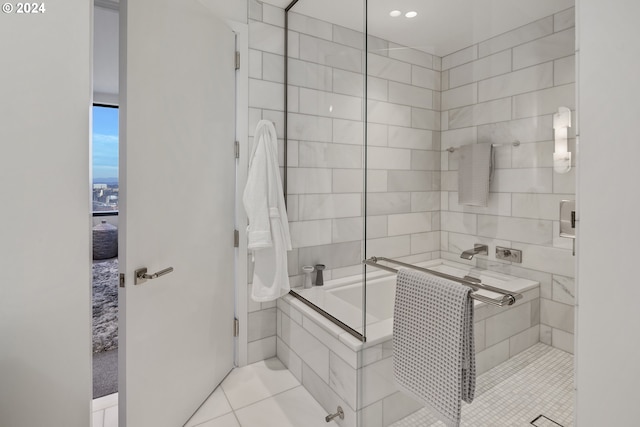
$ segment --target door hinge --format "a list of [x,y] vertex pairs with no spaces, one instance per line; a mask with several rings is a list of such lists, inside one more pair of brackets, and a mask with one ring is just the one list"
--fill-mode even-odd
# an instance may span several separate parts
[[234,143],[235,151],[235,158],[238,159],[239,159],[240,155],[240,150],[239,141],[235,141]]
[[234,337],[238,337],[239,335],[239,320],[236,318],[234,318],[233,327],[233,335]]
[[238,230],[234,230],[234,247],[239,247],[239,232]]
[[119,276],[119,286],[123,288],[125,287],[125,275],[124,273],[120,273]]
[[237,51],[235,53],[235,70],[239,70],[240,68],[240,53],[241,52]]

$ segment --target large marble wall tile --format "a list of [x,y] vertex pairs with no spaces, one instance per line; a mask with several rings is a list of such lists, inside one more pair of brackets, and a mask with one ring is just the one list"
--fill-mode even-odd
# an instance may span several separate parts
[[549,16],[516,29],[490,39],[479,44],[479,56],[482,57],[504,50],[553,33],[553,17]]
[[457,212],[442,212],[441,217],[441,229],[445,231],[477,235],[477,215]]
[[509,193],[490,193],[489,195],[487,207],[478,207],[474,206],[460,205],[458,201],[458,191],[453,191],[448,193],[448,210],[456,212],[465,212],[469,213],[493,215],[507,216],[511,216],[511,211],[512,195]]
[[361,169],[333,169],[333,193],[362,193],[364,190],[363,182],[364,178],[364,171]]
[[415,192],[411,193],[411,212],[432,211],[440,211],[440,192],[434,191],[429,191],[427,192]]
[[440,164],[440,159],[439,152],[431,151],[416,150],[412,150],[411,155],[411,170],[425,170],[436,171],[440,169],[439,162]]
[[389,53],[389,41],[371,35],[367,35],[367,44],[368,52],[387,57],[389,56],[388,51]]
[[333,143],[350,144],[364,146],[364,125],[362,121],[343,120],[339,119],[333,119]]
[[357,217],[351,218],[334,219],[332,222],[333,225],[332,230],[332,242],[337,243],[351,241],[360,241],[363,237],[363,231],[364,219],[361,217]]
[[[367,80],[367,98],[372,100],[387,101],[389,100],[389,81],[387,80],[369,76]],[[356,88],[362,92],[362,85]]]
[[390,42],[388,46],[389,52],[388,56],[391,58],[410,63],[421,67],[433,69],[433,63],[434,57],[431,55],[425,52],[399,45]]
[[329,369],[329,386],[342,398],[347,402],[352,409],[357,409],[357,399],[358,391],[357,370],[348,364],[334,353],[330,351]]
[[554,275],[552,285],[553,286],[552,290],[553,300],[562,303],[572,305],[575,303],[575,279],[570,277],[565,277],[557,275]]
[[528,43],[518,46],[513,49],[513,64],[514,70],[523,68],[571,55],[575,52],[575,28],[571,28]]
[[490,192],[523,193],[551,193],[552,185],[552,169],[539,169],[531,168],[529,169],[496,169],[494,172],[494,177],[490,187]]
[[401,82],[409,84],[411,83],[411,64],[393,59],[370,53],[367,56],[368,61],[367,66],[367,71],[369,75],[380,78],[392,81]]
[[363,147],[355,145],[301,141],[298,148],[299,155],[299,159],[298,163],[299,167],[343,168],[352,168],[361,169],[362,165]]
[[389,126],[388,131],[388,143],[390,147],[407,148],[423,150],[428,150],[432,149],[433,145],[432,131],[405,127]]
[[574,83],[576,81],[575,60],[576,62],[575,55],[572,55],[565,58],[554,60],[554,85],[561,85],[570,83]]
[[369,123],[375,123],[409,127],[411,124],[411,107],[409,106],[390,103],[379,101],[368,100],[367,118]]
[[433,108],[433,91],[431,90],[418,87],[406,84],[390,81],[389,84],[389,102],[421,108],[429,109]]
[[438,251],[440,247],[440,232],[428,232],[424,233],[413,234],[411,237],[411,253],[414,254],[429,252]]
[[440,130],[440,119],[441,115],[439,111],[436,111],[428,109],[424,109],[413,107],[411,110],[411,127],[413,128],[426,129],[438,131]]
[[304,362],[307,365],[321,378],[328,383],[329,375],[329,349],[308,332],[300,325],[294,322],[288,320],[288,316],[283,316],[282,321],[282,339]]
[[446,56],[442,57],[442,70],[448,70],[451,68],[476,60],[478,57],[478,45],[473,45],[471,46],[453,53]]
[[442,92],[442,111],[474,104],[478,102],[478,91],[477,84],[474,83],[447,90]]
[[248,341],[250,342],[273,336],[276,334],[276,323],[275,321],[276,311],[275,307],[270,309],[257,311],[249,313],[248,322]]
[[328,269],[337,268],[360,264],[362,259],[361,248],[361,242],[346,242],[328,245],[303,248],[299,249],[299,267],[298,271],[301,271],[302,266],[307,265],[325,264]]
[[268,53],[264,52],[262,56],[262,79],[266,80],[280,83],[284,83],[284,61],[283,56]]
[[432,191],[433,173],[426,171],[404,171],[390,170],[388,173],[388,191]]
[[360,73],[363,69],[363,56],[361,50],[302,34],[300,36],[300,59],[337,68]]
[[[441,141],[442,149],[457,148],[463,145],[471,144],[476,142],[478,138],[478,129],[474,127],[465,128],[443,131],[441,137]],[[453,153],[447,153],[449,156]]]
[[302,221],[290,222],[289,226],[292,244],[292,248],[297,248],[313,246],[324,245],[332,243],[331,234],[332,227],[331,220],[319,220],[317,221]]
[[571,7],[554,15],[554,31],[556,32],[564,30],[575,26],[575,7]]
[[384,215],[389,214],[411,212],[411,193],[403,192],[386,192],[384,193],[375,193],[367,195],[367,215]]
[[572,168],[568,173],[563,174],[559,174],[555,173],[553,177],[553,192],[562,194],[575,193],[576,185],[575,181],[576,177],[575,173],[576,169]]
[[441,85],[441,74],[440,72],[414,65],[412,68],[412,85],[434,90],[440,91]]
[[288,173],[288,177],[287,190],[289,194],[303,194],[326,193],[331,193],[332,189],[332,172],[330,169],[308,168],[289,168]]
[[559,208],[561,200],[570,199],[574,199],[576,195],[568,194],[538,194],[528,193],[522,194],[516,193],[512,195],[513,205],[513,216],[525,218],[535,218],[559,221]]
[[553,226],[551,221],[545,220],[505,217],[485,215],[478,215],[478,234],[482,236],[534,244],[545,245],[551,245],[553,241]]
[[362,120],[362,100],[361,98],[303,88],[301,88],[300,93],[299,106],[300,112],[306,114],[314,116],[322,116],[353,120]]
[[375,239],[367,239],[367,256],[395,258],[410,255],[411,253],[411,236],[406,235],[404,236],[387,237]]
[[478,103],[470,106],[449,110],[448,115],[449,119],[448,128],[451,129],[467,127],[510,120],[511,118],[511,98],[504,98],[482,103]]
[[382,192],[386,192],[388,189],[387,181],[388,171],[384,170],[368,170],[366,179],[367,185],[367,192],[370,193]]
[[431,213],[427,212],[420,212],[416,213],[394,214],[388,216],[388,232],[389,236],[417,233],[421,233],[431,231]]
[[509,353],[509,357],[511,358],[539,342],[540,327],[537,323],[530,328],[512,337],[510,337],[509,342],[510,348]]
[[[553,141],[543,141],[545,142],[525,143],[522,144],[518,147],[514,147],[512,151],[512,168],[549,168],[553,167],[553,154],[555,150],[555,145]],[[569,140],[569,150],[573,152],[575,149],[575,142]]]
[[284,102],[283,98],[284,88],[283,84],[265,81],[263,80],[249,79],[249,106],[255,108],[260,108],[276,110],[283,110],[284,106]]
[[560,329],[553,328],[551,332],[551,342],[553,346],[571,354],[574,354],[574,347],[575,339],[573,333],[566,332]]
[[261,22],[252,22],[249,26],[249,44],[250,48],[280,55],[284,55],[284,31],[282,28]]
[[351,47],[362,50],[364,49],[364,36],[362,31],[358,31],[337,25],[333,25],[333,40],[334,42],[350,46]]
[[553,140],[552,114],[530,118],[520,119],[503,122],[484,125],[478,127],[478,141],[505,144],[510,144],[516,141],[523,143],[530,142],[549,141]]
[[373,123],[369,122],[371,123],[367,123],[367,146],[388,146],[388,125],[382,124]]
[[553,62],[548,62],[499,76],[493,77],[482,81],[478,83],[478,99],[480,102],[519,94],[546,88],[553,86]]
[[389,170],[406,169],[411,169],[411,150],[395,148],[369,147],[367,151],[367,167],[372,170],[379,169]]
[[574,330],[574,306],[560,303],[542,298],[540,307],[541,313],[541,323],[563,331],[572,333]]
[[289,22],[288,20],[289,29],[295,31],[313,36],[327,40],[332,40],[333,36],[333,26],[328,22],[320,20],[293,12],[289,12]]
[[289,348],[279,336],[278,336],[276,344],[276,354],[278,358],[292,373],[300,383],[302,380],[302,361],[298,355]]
[[449,88],[453,88],[509,72],[511,71],[511,50],[506,50],[451,69],[449,71]]
[[520,267],[537,270],[570,277],[574,277],[574,258],[571,250],[560,249],[551,247],[535,245],[530,245],[518,243],[513,243],[512,248],[522,250],[523,252],[523,261]]
[[332,91],[332,68],[311,62],[294,59],[290,58],[288,62],[288,81],[290,86],[298,86],[308,88],[328,91]]
[[269,337],[254,341],[248,343],[247,348],[247,363],[250,364],[260,361],[268,359],[276,356],[276,336],[271,336]]
[[288,113],[288,137],[295,140],[304,140],[324,142],[331,142],[332,136],[332,121],[330,118],[309,116],[308,115]]
[[382,413],[383,417],[382,422],[382,426],[389,426],[398,421],[406,417],[410,414],[424,407],[421,403],[408,396],[402,392],[397,392],[383,399],[383,409]]
[[476,354],[476,375],[480,375],[492,368],[509,359],[509,340],[507,339]]
[[362,196],[359,194],[350,194],[333,194],[299,195],[299,220],[326,219],[362,216]]
[[531,327],[530,321],[531,315],[531,302],[519,306],[507,309],[500,313],[485,320],[486,326],[486,346],[490,347]]
[[[333,91],[337,93],[349,95],[361,98],[364,96],[364,78],[362,74],[338,69],[333,69]],[[370,81],[368,86],[372,86]]]

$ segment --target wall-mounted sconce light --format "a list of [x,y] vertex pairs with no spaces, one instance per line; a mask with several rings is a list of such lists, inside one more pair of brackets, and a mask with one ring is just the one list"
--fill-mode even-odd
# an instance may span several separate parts
[[571,167],[571,152],[568,151],[568,128],[571,127],[571,112],[569,108],[565,107],[559,107],[558,112],[554,114],[553,121],[553,125],[555,133],[555,151],[553,155],[555,173],[566,173],[570,171]]

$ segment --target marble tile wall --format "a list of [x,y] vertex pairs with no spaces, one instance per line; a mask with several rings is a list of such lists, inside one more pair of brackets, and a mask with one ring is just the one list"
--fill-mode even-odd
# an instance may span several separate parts
[[[568,106],[572,111],[575,124],[575,38],[574,9],[572,8],[469,47],[442,58],[441,165],[441,257],[461,261],[458,254],[478,243],[489,244],[490,256],[479,256],[470,262],[481,267],[535,280],[541,283],[539,332],[541,341],[568,352],[573,352],[574,315],[574,260],[571,240],[559,237],[559,201],[565,199],[575,199],[575,166],[566,176],[553,172],[552,155],[554,150],[552,116],[559,106]],[[490,190],[489,206],[485,208],[458,205],[457,189],[458,153],[448,153],[445,149],[473,143],[510,143],[517,140],[522,143],[519,147],[503,146],[496,149],[496,168]],[[515,265],[495,259],[495,245],[523,250],[523,263]],[[570,131],[570,150],[575,152],[575,131],[573,127]]]
[[[364,215],[367,214],[367,255],[409,257],[415,260],[426,260],[439,256],[440,110],[440,58],[369,36],[368,69],[367,131],[368,145],[365,159],[364,142],[364,40],[361,32],[289,12],[289,38],[296,41],[290,50],[289,88],[288,195],[290,225],[294,247],[290,272],[293,285],[300,283],[302,265],[326,264],[323,277],[328,280],[361,273],[361,262],[364,257]],[[363,190],[366,183],[368,199],[365,203]],[[365,181],[364,175],[365,160],[369,170]]]
[[[282,139],[284,128],[284,11],[279,8],[253,0],[249,0],[249,58],[241,59],[243,66],[249,66],[249,104],[248,121],[249,143],[253,144],[253,137],[256,125],[262,119],[274,121],[278,136]],[[248,294],[248,364],[276,356],[276,302],[258,303],[251,301],[252,263],[249,255]],[[315,170],[306,170],[292,180],[293,188],[303,190],[311,187],[319,193],[329,193],[331,186],[331,176],[318,175]],[[283,164],[283,140],[279,139],[279,148],[280,164]],[[322,141],[322,129],[317,131]],[[298,263],[292,254],[292,263]],[[323,140],[331,140],[328,136]]]

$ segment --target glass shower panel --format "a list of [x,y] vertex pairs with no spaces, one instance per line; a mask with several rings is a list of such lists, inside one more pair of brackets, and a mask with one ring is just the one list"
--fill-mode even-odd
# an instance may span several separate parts
[[332,0],[326,1],[300,0],[288,9],[287,16],[287,184],[287,200],[293,249],[290,270],[292,289],[294,295],[359,339],[363,341],[363,268],[361,263],[364,257],[364,174],[365,128],[364,119],[365,77],[364,0]]

